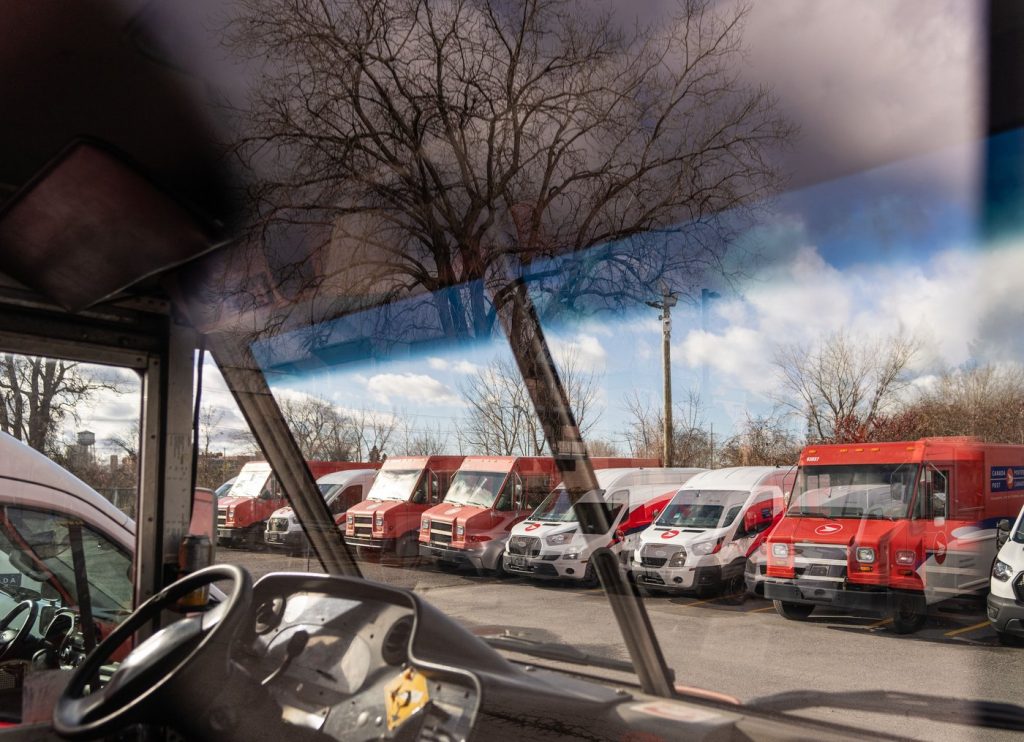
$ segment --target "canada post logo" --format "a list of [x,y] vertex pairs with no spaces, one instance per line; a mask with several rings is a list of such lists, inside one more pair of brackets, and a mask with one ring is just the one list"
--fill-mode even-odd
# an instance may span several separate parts
[[1006,466],[994,466],[990,468],[990,488],[992,492],[1003,492],[1020,491],[1024,490],[1024,467]]
[[837,533],[843,529],[842,524],[834,523],[829,523],[817,527],[814,531],[815,534],[824,536]]

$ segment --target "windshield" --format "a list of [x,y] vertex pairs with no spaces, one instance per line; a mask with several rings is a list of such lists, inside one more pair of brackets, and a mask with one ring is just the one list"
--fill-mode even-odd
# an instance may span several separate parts
[[233,497],[255,497],[259,496],[267,484],[270,474],[269,470],[265,469],[258,469],[254,470],[242,470],[237,476],[233,485],[227,494]]
[[730,526],[740,512],[743,503],[750,493],[745,491],[688,490],[683,490],[676,494],[670,503],[657,519],[656,524],[660,526],[707,529]]
[[[527,520],[532,520],[552,522],[576,522],[578,518],[577,509],[573,507],[572,499],[564,487],[558,487],[549,494],[531,514]],[[585,499],[589,502],[593,502],[599,499],[603,500],[606,494],[605,490],[595,490],[586,494]]]
[[415,487],[420,478],[421,470],[382,470],[378,474],[368,494],[367,499],[383,501],[407,501],[412,495]]
[[335,484],[317,484],[318,488],[322,496],[327,499],[334,490],[339,489],[341,485]]
[[830,466],[803,467],[799,470],[787,515],[795,517],[803,516],[837,518],[892,519],[908,517],[919,466],[907,464]]
[[455,475],[444,501],[445,503],[488,508],[493,505],[507,475],[504,473],[460,471]]

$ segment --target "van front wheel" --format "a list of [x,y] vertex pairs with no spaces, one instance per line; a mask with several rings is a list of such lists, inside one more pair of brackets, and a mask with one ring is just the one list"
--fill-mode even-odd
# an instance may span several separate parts
[[781,616],[789,620],[804,620],[808,618],[814,610],[815,606],[812,604],[796,603],[778,600],[773,601],[776,612]]
[[927,614],[926,604],[923,596],[908,594],[896,594],[893,598],[891,613],[894,631],[898,634],[911,634],[922,628],[926,620]]

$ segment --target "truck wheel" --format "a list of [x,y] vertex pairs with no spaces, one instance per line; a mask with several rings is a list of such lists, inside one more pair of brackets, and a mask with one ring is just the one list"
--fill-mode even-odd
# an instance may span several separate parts
[[395,556],[400,565],[405,566],[417,566],[420,560],[418,534],[414,532],[401,537],[396,543]]
[[796,603],[778,600],[773,601],[776,612],[781,616],[789,620],[805,620],[810,616],[816,606],[812,604]]
[[722,590],[722,596],[723,602],[729,605],[741,605],[746,601],[747,595],[746,586],[742,572],[732,577],[724,583]]
[[923,596],[896,593],[893,597],[891,612],[894,631],[898,634],[908,634],[916,632],[924,625],[927,615],[926,605]]
[[1024,639],[1011,633],[994,629],[1000,644],[1004,646],[1017,647],[1024,645]]
[[592,562],[588,561],[588,563],[580,583],[584,587],[590,588],[599,586],[599,580]]

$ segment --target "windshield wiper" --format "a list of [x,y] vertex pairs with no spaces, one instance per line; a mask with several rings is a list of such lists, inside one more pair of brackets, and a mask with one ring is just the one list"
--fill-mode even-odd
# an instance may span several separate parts
[[588,653],[571,646],[536,640],[506,632],[501,634],[483,635],[478,637],[490,646],[555,661],[592,666],[631,674],[635,674],[635,667],[629,662]]
[[845,709],[894,715],[913,716],[935,721],[1018,731],[1024,731],[1024,707],[1008,703],[988,701],[959,699],[892,691],[824,692],[807,690],[787,692],[754,699],[744,705],[749,708],[779,712],[790,711],[816,707]]

